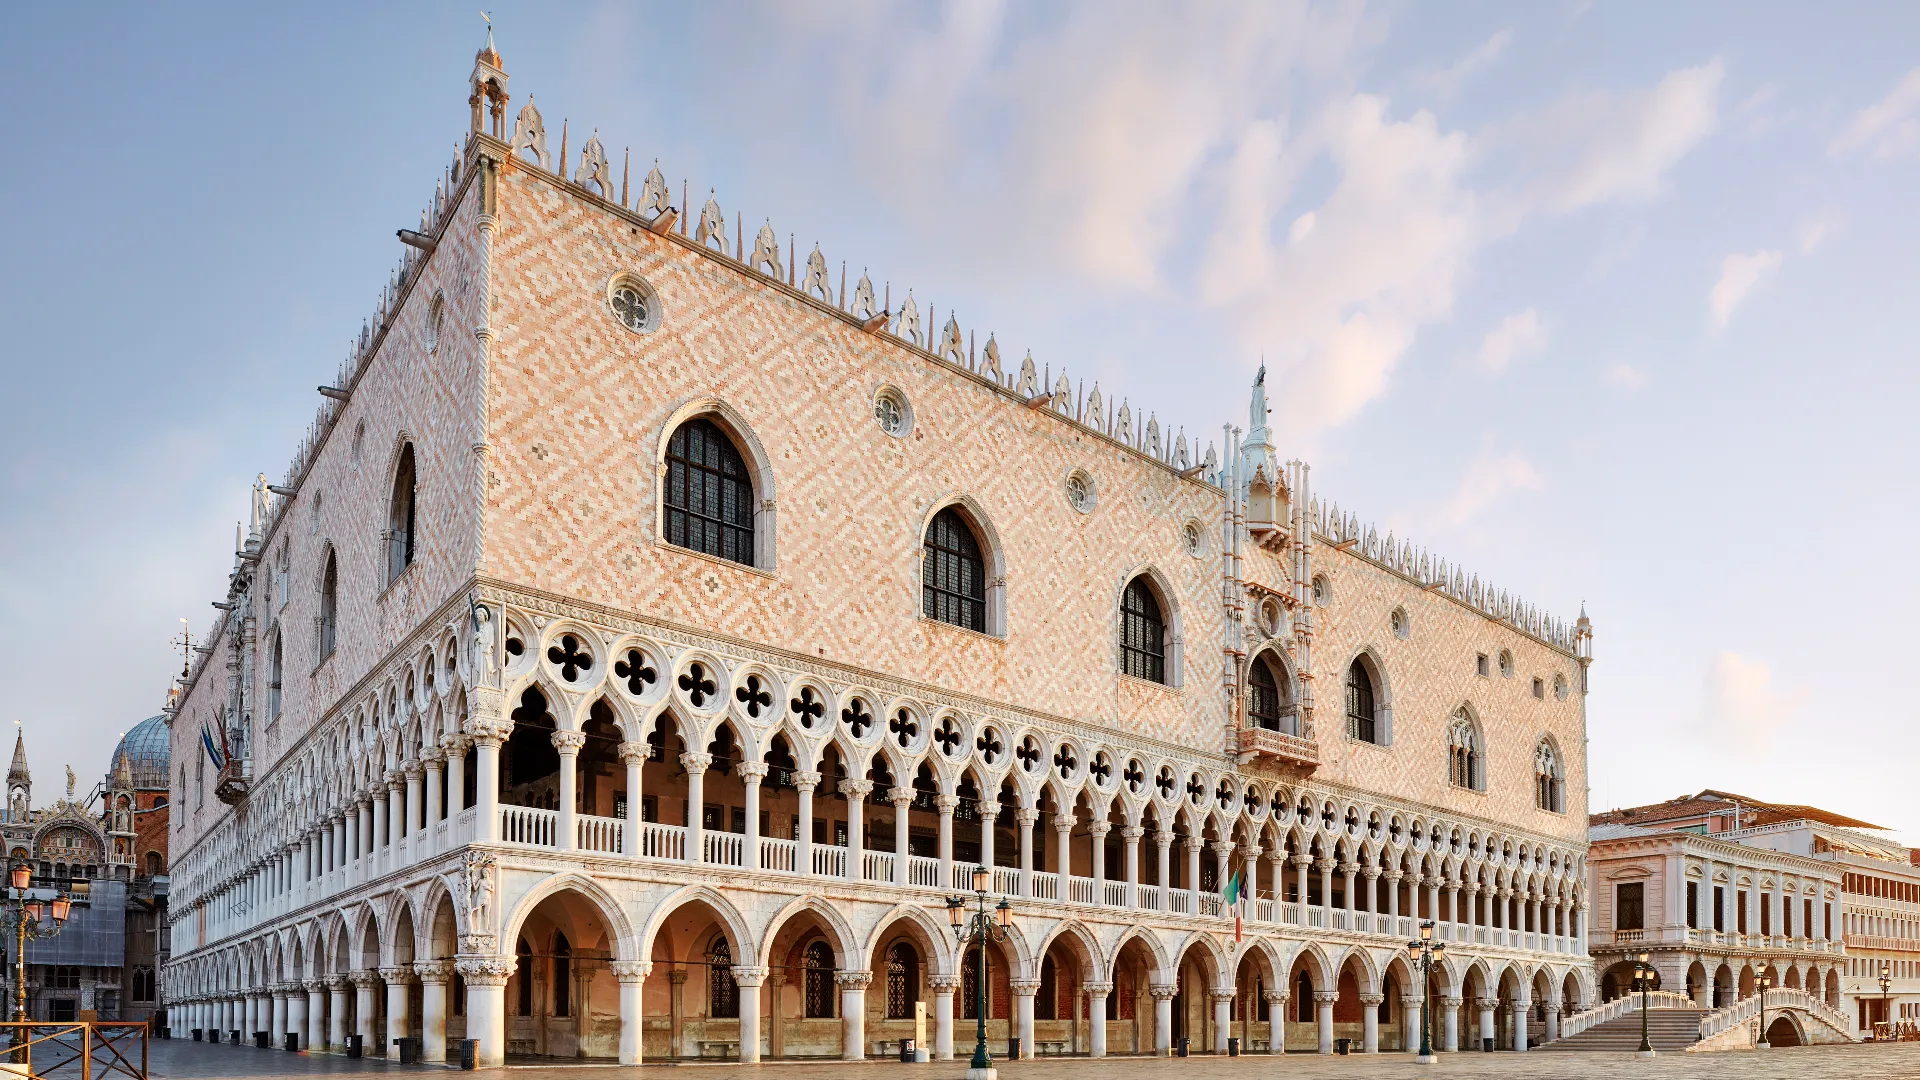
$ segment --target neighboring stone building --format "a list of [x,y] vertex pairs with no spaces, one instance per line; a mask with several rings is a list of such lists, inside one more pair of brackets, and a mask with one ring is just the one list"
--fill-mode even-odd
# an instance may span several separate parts
[[[1665,802],[1592,815],[1590,869],[1595,918],[1592,946],[1604,998],[1631,988],[1631,957],[1648,951],[1666,989],[1683,990],[1703,1004],[1724,1005],[1753,993],[1757,975],[1771,968],[1776,986],[1805,989],[1854,1019],[1856,1033],[1867,1034],[1875,1023],[1920,1021],[1920,874],[1914,851],[1870,833],[1879,826],[1809,806],[1771,803],[1711,789]],[[1878,980],[1884,966],[1893,984],[1883,996]]]
[[[23,734],[18,736],[7,778],[7,797],[0,824],[10,867],[24,861],[34,866],[34,885],[61,889],[74,899],[69,920],[57,938],[29,940],[27,946],[28,1012],[36,1020],[70,1020],[90,1015],[107,1020],[143,1020],[159,1011],[158,975],[165,963],[167,740],[164,717],[155,716],[134,727],[117,746],[105,779],[85,799],[75,799],[75,781],[69,768],[66,795],[41,811],[32,809],[32,784]],[[6,1001],[13,1001],[11,939],[4,941]]]
[[[509,124],[507,77],[489,42],[471,76],[471,130],[382,296],[281,485],[260,484],[219,622],[182,686],[172,722],[178,862],[168,999],[186,1004],[175,1029],[292,1033],[316,1047],[418,1034],[436,1059],[450,1036],[475,1038],[483,1065],[511,1053],[563,1057],[866,1055],[893,1051],[925,1007],[934,1055],[949,1057],[984,983],[995,1047],[1016,1035],[1030,1053],[1224,1049],[1230,1032],[1250,1047],[1411,1049],[1420,993],[1403,946],[1427,917],[1452,946],[1433,983],[1444,1047],[1485,1038],[1523,1047],[1593,996],[1585,939],[1587,622],[1570,626],[1311,495],[1306,464],[1279,462],[1265,398],[1312,389],[1255,380],[1246,426],[1205,449],[1113,393],[1019,362],[901,288],[856,281],[764,227],[750,247],[713,198],[689,215],[654,169],[633,201],[595,134],[557,175],[531,99]],[[1017,915],[983,971],[955,950],[943,908],[981,862]],[[1247,887],[1242,941],[1218,891],[1236,869]]]

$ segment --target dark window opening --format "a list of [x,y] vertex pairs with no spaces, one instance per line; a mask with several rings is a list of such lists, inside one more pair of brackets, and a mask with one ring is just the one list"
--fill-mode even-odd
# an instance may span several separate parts
[[669,543],[746,565],[754,565],[754,490],[747,466],[731,440],[713,422],[698,418],[682,425],[670,439],[667,457],[665,533]]

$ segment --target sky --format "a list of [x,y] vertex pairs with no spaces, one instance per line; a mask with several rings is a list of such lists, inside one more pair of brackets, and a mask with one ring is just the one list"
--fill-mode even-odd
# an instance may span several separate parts
[[[1920,129],[1920,6],[1755,4],[828,4],[500,4],[491,8],[516,110],[531,95],[576,151],[593,131],[641,177],[656,159],[672,184],[773,226],[974,329],[1206,440],[1245,418],[1247,385],[1264,360],[1280,453],[1312,462],[1316,494],[1570,621],[1584,603],[1595,627],[1588,747],[1595,810],[1715,788],[1848,812],[1920,845],[1911,649],[1920,591],[1906,558],[1915,535]],[[91,785],[121,732],[158,711],[180,657],[170,644],[184,615],[198,636],[212,624],[255,473],[279,480],[328,380],[401,253],[393,230],[413,225],[467,126],[466,77],[485,28],[472,5],[23,6],[0,38],[0,99],[8,102],[13,165],[0,173],[0,403],[0,650],[29,660],[5,710],[24,729],[44,802],[68,763]]]

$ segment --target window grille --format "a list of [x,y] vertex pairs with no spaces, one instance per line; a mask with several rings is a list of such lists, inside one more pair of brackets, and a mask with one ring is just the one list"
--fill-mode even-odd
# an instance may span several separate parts
[[725,939],[717,937],[710,947],[706,958],[709,965],[709,1005],[708,1014],[710,1018],[738,1018],[738,998],[737,987],[732,969],[733,963],[729,944]]
[[804,1015],[808,1018],[832,1018],[836,1015],[834,996],[834,959],[830,948],[822,941],[815,941],[806,950],[802,962],[804,978]]
[[1123,597],[1121,628],[1122,670],[1125,674],[1157,683],[1165,683],[1164,621],[1159,604],[1146,580],[1143,576],[1129,583]]
[[665,533],[669,543],[746,565],[754,565],[754,492],[747,466],[729,438],[713,422],[699,418],[683,424],[670,439],[667,457]]
[[923,577],[923,601],[925,617],[978,632],[986,633],[985,568],[981,549],[972,531],[957,511],[950,507],[936,514],[926,535]]
[[1347,679],[1346,694],[1348,737],[1371,743],[1376,743],[1375,697],[1371,679],[1362,662],[1357,659],[1350,665]]

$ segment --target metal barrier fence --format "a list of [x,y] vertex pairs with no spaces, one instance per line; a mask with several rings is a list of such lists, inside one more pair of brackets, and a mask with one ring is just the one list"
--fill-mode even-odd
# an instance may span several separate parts
[[124,1076],[139,1080],[147,1080],[149,1067],[149,1025],[143,1022],[28,1022],[0,1022],[0,1077],[24,1076],[33,1080],[67,1080],[77,1075],[80,1080],[93,1080],[97,1077]]

